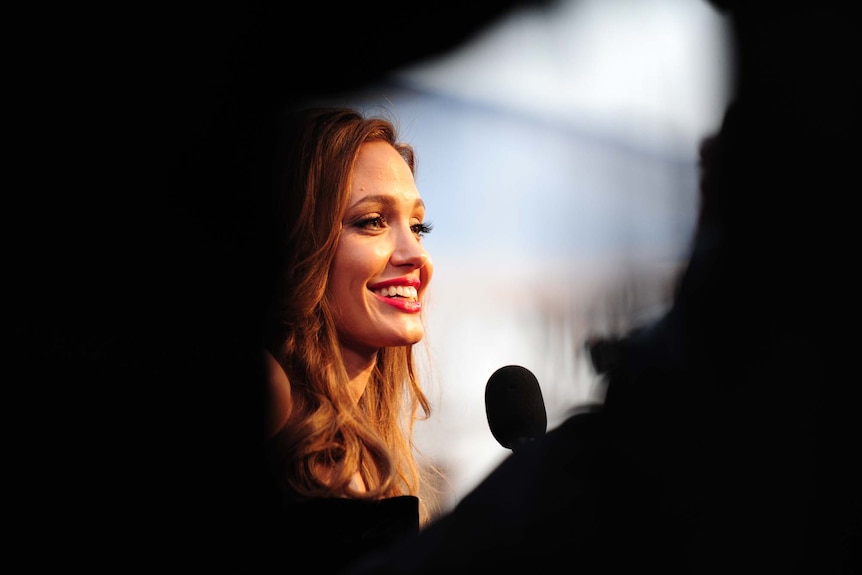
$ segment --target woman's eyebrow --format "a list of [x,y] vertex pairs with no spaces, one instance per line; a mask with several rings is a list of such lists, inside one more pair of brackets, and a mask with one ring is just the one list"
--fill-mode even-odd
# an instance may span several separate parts
[[374,195],[366,196],[350,206],[352,208],[368,204],[372,204],[388,206],[392,205],[394,203],[394,199],[390,196],[380,194]]
[[[392,195],[378,194],[365,197],[350,206],[349,209],[352,209],[363,206],[367,204],[381,205],[385,207],[390,207],[396,205],[396,200]],[[420,207],[424,208],[425,204],[422,198],[417,197],[414,203],[414,208]]]

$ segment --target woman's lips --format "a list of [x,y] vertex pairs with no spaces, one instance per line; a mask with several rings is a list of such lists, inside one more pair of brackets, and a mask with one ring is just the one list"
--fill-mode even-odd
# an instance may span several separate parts
[[396,296],[392,297],[387,296],[383,296],[376,292],[372,292],[373,296],[380,301],[401,311],[408,313],[417,313],[421,311],[421,303],[415,298],[400,297]]
[[417,289],[421,286],[421,282],[418,277],[398,277],[382,281],[369,286],[372,291],[374,291],[393,286],[397,288],[399,286],[409,286]]
[[409,277],[400,277],[376,283],[368,287],[376,298],[390,306],[407,313],[417,313],[421,311],[421,304],[418,299],[418,289],[421,285],[421,281],[417,278]]

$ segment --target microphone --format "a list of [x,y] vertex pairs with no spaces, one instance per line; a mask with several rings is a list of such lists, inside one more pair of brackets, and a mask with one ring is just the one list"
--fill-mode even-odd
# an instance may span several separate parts
[[547,429],[547,414],[540,386],[535,375],[526,368],[516,365],[508,365],[497,369],[490,377],[485,388],[485,403],[488,422],[491,431],[496,440],[504,447],[514,451],[532,440],[545,434]]

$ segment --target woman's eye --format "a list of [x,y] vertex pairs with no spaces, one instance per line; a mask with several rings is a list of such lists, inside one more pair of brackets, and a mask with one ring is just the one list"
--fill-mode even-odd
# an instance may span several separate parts
[[353,225],[362,229],[377,230],[383,228],[385,223],[385,219],[381,216],[372,216],[357,220]]
[[431,232],[433,228],[433,224],[429,222],[424,222],[422,223],[411,225],[411,229],[419,238]]

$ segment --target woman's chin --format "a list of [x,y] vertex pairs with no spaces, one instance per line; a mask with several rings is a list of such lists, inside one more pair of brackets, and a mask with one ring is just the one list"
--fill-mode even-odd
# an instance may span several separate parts
[[398,338],[402,341],[398,345],[412,345],[418,343],[423,339],[424,335],[424,328],[418,328],[416,329],[410,329],[402,332]]

